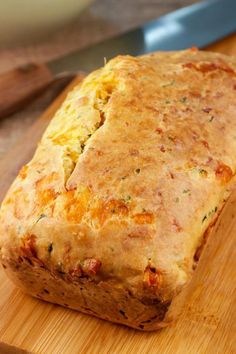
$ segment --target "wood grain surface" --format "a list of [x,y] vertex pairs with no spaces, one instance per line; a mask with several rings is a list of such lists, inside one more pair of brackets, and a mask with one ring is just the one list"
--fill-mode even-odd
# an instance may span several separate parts
[[[158,332],[144,333],[116,325],[28,297],[14,287],[6,277],[2,270],[0,270],[0,353],[17,353],[22,351],[45,354],[70,354],[79,353],[104,354],[109,353],[152,354],[236,354],[236,343],[235,339],[236,327],[236,229],[236,190],[228,202],[221,215],[202,255],[197,269],[191,282],[182,293],[179,299],[180,304],[185,303],[184,309],[178,320],[169,327]],[[15,156],[20,155],[20,163],[28,159],[42,131],[63,99],[64,92],[37,122],[37,134],[26,132],[26,135],[14,150],[9,151],[9,156],[2,160],[0,167],[0,188],[6,188],[17,171],[19,162]],[[209,49],[229,53],[236,55],[236,34]],[[26,145],[30,139],[30,147]],[[1,171],[5,171],[3,176]]]

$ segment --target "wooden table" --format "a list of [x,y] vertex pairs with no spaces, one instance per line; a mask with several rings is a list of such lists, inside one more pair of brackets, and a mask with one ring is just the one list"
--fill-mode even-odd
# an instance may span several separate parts
[[[197,1],[195,0],[114,0],[97,0],[93,5],[83,12],[77,20],[59,32],[50,36],[47,40],[42,39],[41,43],[35,43],[28,46],[9,49],[0,49],[0,73],[30,61],[46,61],[77,48],[81,48],[139,25],[147,21],[158,17],[163,14],[182,6],[187,6]],[[56,87],[48,92],[33,104],[27,107],[27,109],[12,116],[0,121],[0,160],[6,152],[22,135],[25,130],[48,105],[57,92]]]

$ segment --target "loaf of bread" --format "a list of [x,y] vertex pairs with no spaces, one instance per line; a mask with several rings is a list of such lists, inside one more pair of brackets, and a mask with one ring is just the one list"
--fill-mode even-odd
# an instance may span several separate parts
[[191,277],[209,230],[217,218],[235,183],[236,157],[236,60],[223,55],[193,50],[157,53],[141,57],[119,56],[88,76],[79,87],[75,87],[51,121],[31,161],[23,167],[11,187],[2,204],[0,215],[0,255],[3,266],[14,283],[28,293],[36,297],[109,320],[143,330],[153,330],[164,326],[169,322],[174,301]]

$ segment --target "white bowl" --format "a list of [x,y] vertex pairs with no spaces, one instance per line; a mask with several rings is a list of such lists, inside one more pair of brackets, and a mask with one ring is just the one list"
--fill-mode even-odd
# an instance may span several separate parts
[[0,0],[0,45],[6,45],[13,44],[15,45],[29,42],[36,38],[39,38],[62,26],[71,20],[75,19],[79,12],[92,2],[94,0]]

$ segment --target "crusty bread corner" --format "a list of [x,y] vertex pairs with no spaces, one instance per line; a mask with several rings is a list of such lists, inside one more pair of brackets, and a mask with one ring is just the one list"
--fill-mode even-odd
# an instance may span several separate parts
[[50,123],[31,161],[22,168],[2,204],[0,214],[0,255],[3,266],[16,284],[33,296],[119,323],[143,330],[157,329],[167,324],[173,309],[173,300],[190,279],[199,257],[199,251],[206,238],[207,231],[216,219],[232,188],[235,184],[236,152],[236,59],[224,55],[193,50],[157,53],[141,57],[119,56],[87,77],[80,87],[76,87],[69,95]]

